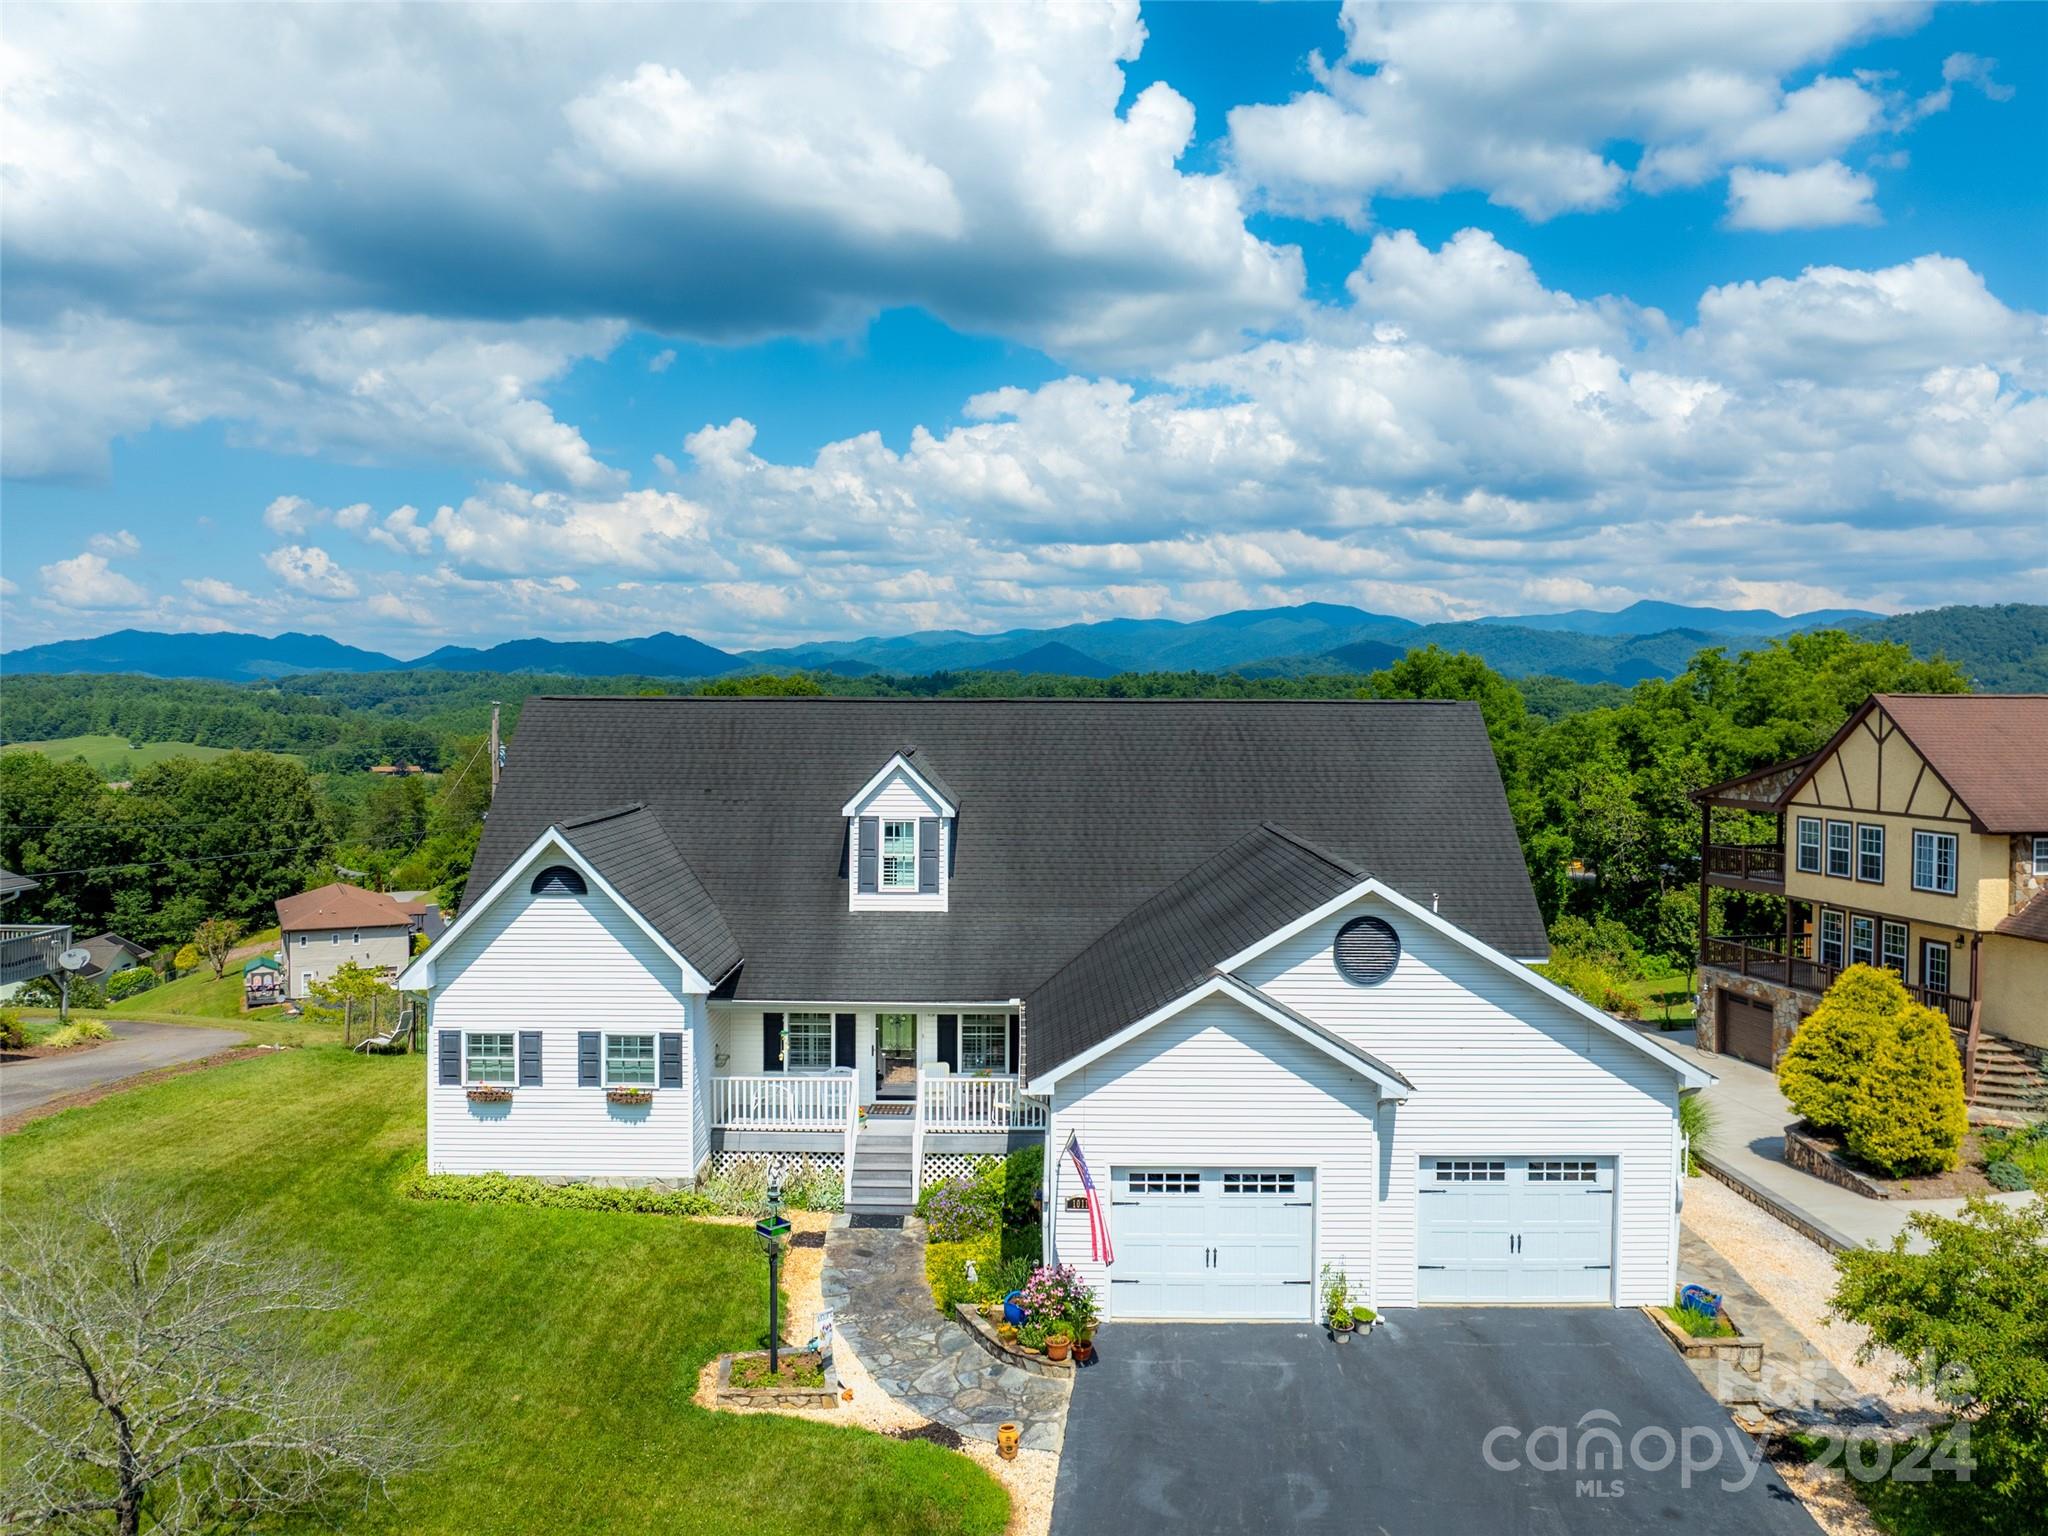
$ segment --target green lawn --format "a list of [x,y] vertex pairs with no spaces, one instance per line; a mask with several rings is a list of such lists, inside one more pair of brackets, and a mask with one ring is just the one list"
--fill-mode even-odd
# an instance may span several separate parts
[[661,1217],[404,1200],[393,1185],[423,1147],[423,1057],[357,1058],[332,1045],[247,1060],[113,1097],[33,1124],[5,1141],[9,1215],[63,1199],[116,1169],[148,1199],[183,1200],[208,1220],[244,1219],[270,1244],[328,1264],[361,1298],[357,1312],[324,1332],[321,1343],[354,1357],[362,1370],[414,1395],[447,1446],[434,1467],[398,1485],[395,1504],[348,1515],[350,1532],[547,1533],[1000,1533],[1008,1516],[1003,1491],[966,1457],[930,1446],[783,1418],[712,1414],[691,1404],[699,1368],[718,1351],[757,1346],[764,1330],[764,1264],[750,1230]]
[[227,755],[228,749],[183,742],[160,742],[131,745],[127,738],[114,735],[83,735],[37,742],[8,742],[5,749],[30,751],[57,758],[81,758],[102,776],[112,776],[117,769],[131,773],[167,760],[180,757],[211,759]]
[[1693,981],[1685,972],[1672,976],[1625,983],[1623,988],[1642,1003],[1642,1022],[1656,1024],[1668,1020],[1674,1024],[1694,1022],[1694,1010],[1691,993]]
[[243,987],[240,961],[232,962],[220,981],[215,981],[209,968],[203,966],[191,974],[112,1003],[106,1011],[112,1017],[161,1017],[172,1020],[222,1020],[266,1018],[283,1015],[281,1008],[274,1006],[261,1008],[245,1014],[242,1009]]

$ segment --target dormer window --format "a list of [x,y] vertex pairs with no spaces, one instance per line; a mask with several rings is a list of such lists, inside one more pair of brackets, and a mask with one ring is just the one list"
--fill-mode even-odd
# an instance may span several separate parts
[[852,797],[841,811],[847,819],[849,905],[853,911],[941,912],[947,910],[951,877],[951,850],[958,814],[956,798],[912,747],[893,755]]
[[880,887],[883,891],[915,892],[918,888],[918,825],[916,820],[883,819],[881,824]]

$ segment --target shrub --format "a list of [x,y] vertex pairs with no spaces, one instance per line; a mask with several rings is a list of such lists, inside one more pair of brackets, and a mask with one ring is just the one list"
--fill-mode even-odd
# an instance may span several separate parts
[[472,1175],[430,1174],[421,1162],[400,1178],[399,1191],[410,1198],[475,1204],[498,1203],[523,1206],[687,1216],[717,1214],[718,1206],[697,1191],[664,1191],[648,1187],[612,1187],[576,1183],[556,1184],[537,1179],[494,1173]]
[[1960,1065],[1945,1016],[1914,1001],[1891,971],[1861,964],[1844,971],[1796,1034],[1779,1067],[1779,1084],[1795,1110],[1819,1130],[1840,1132],[1850,1153],[1885,1174],[1937,1171],[1955,1166],[1967,1121]]
[[[926,1242],[926,1274],[936,1305],[943,1311],[950,1311],[955,1303],[977,1304],[998,1299],[1026,1287],[1038,1258],[1038,1237],[1036,1231],[1001,1231],[991,1228],[958,1242]],[[969,1279],[967,1269],[970,1262],[975,1266],[975,1278]]]
[[[722,1214],[745,1215],[765,1211],[772,1163],[763,1157],[739,1160],[723,1172],[709,1174],[699,1182],[696,1193],[711,1202],[711,1208]],[[793,1165],[781,1165],[780,1178],[784,1207],[795,1210],[838,1211],[843,1205],[844,1183],[842,1173],[816,1164],[807,1155]]]
[[931,1239],[946,1242],[963,1240],[971,1235],[1000,1226],[1011,1229],[1036,1227],[1035,1202],[1040,1192],[1043,1169],[1043,1148],[1033,1146],[1019,1149],[1002,1158],[981,1158],[968,1174],[924,1187],[917,1204],[917,1214],[927,1222]]
[[[55,975],[43,974],[32,978],[21,986],[15,1000],[27,1007],[61,1007],[63,996],[62,984]],[[69,1007],[73,1009],[98,1010],[104,1006],[105,996],[102,987],[90,981],[74,977],[69,987]]]
[[[1982,1134],[1987,1156],[1986,1174],[1999,1188],[2014,1189],[2033,1187],[2048,1191],[2048,1119],[2019,1129],[1986,1128]],[[1991,1170],[1998,1163],[2006,1164],[2016,1171],[2024,1182],[2018,1185],[2000,1184],[1999,1177]]]
[[2038,1530],[2038,1512],[2048,1504],[2048,1292],[2048,1199],[2038,1198],[2018,1209],[1975,1197],[1957,1218],[1916,1212],[1888,1249],[1852,1249],[1836,1256],[1838,1282],[1831,1304],[1835,1313],[1870,1330],[1858,1357],[1867,1361],[1883,1349],[1900,1358],[1899,1379],[1930,1386],[1960,1409],[1972,1424],[1971,1450],[1980,1465],[1975,1480],[2008,1508],[2009,1530]]
[[2007,1159],[1997,1159],[1986,1164],[1984,1170],[1988,1182],[2001,1191],[2014,1192],[2022,1191],[2031,1187],[2031,1182],[2026,1172],[2016,1163]]
[[1678,1112],[1680,1129],[1687,1139],[1688,1147],[1687,1175],[1696,1175],[1699,1169],[1697,1154],[1702,1150],[1711,1147],[1715,1138],[1716,1116],[1711,1106],[1699,1091],[1681,1095]]
[[1563,988],[1606,1012],[1630,1019],[1640,1019],[1642,1010],[1641,1002],[1625,990],[1624,978],[1595,960],[1569,951],[1554,951],[1552,959],[1534,968]]
[[1569,915],[1560,917],[1552,924],[1549,935],[1553,956],[1561,954],[1590,961],[1625,981],[1642,980],[1646,974],[1643,956],[1632,933],[1618,920],[1605,916],[1592,920]]
[[109,1001],[114,1001],[146,991],[158,984],[159,978],[153,970],[144,966],[136,966],[115,973],[105,982],[105,993]]
[[985,1234],[993,1236],[998,1226],[996,1213],[981,1199],[971,1179],[951,1179],[928,1189],[920,1195],[917,1210],[927,1224],[928,1241],[948,1244],[961,1243]]
[[0,1049],[21,1049],[28,1045],[27,1033],[17,1009],[0,1009]]
[[87,1019],[77,1019],[54,1031],[45,1039],[44,1044],[53,1049],[68,1049],[87,1042],[103,1041],[113,1038],[112,1032],[103,1022]]

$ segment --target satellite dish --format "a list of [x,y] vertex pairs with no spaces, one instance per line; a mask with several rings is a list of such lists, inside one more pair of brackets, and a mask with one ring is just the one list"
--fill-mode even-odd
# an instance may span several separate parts
[[68,972],[80,971],[92,963],[92,951],[83,947],[73,947],[62,952],[57,959],[58,966]]

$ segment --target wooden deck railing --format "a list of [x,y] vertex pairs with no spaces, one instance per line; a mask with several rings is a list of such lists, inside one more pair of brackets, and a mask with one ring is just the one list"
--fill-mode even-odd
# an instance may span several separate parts
[[[1814,994],[1824,994],[1845,967],[1827,964],[1751,939],[1710,936],[1701,955],[1701,964],[1734,972],[1745,977]],[[1909,996],[1943,1014],[1949,1026],[1963,1064],[1966,1086],[1974,1091],[1976,1042],[1975,1011],[1970,997],[1901,981]]]
[[1742,845],[1712,845],[1707,850],[1707,870],[1709,875],[1744,879],[1754,882],[1782,885],[1785,878],[1785,860],[1783,848],[1776,846]]

